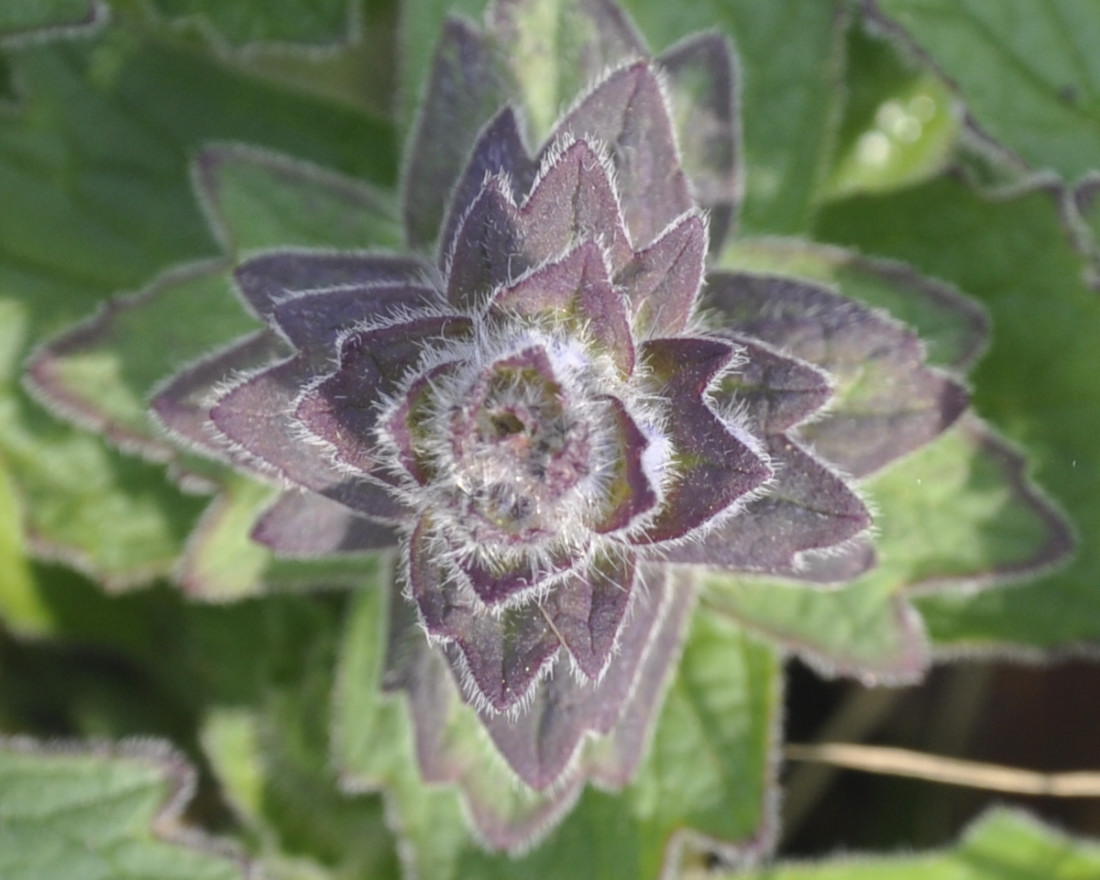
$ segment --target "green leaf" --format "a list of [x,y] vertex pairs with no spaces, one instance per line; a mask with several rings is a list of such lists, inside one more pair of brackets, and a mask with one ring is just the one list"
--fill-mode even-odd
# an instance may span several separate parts
[[788,648],[825,676],[849,675],[870,683],[919,681],[929,661],[919,617],[899,594],[901,585],[896,577],[866,578],[839,589],[826,592],[783,582],[716,576],[704,579],[702,597],[704,606],[737,621],[750,631]]
[[1098,167],[1100,152],[1100,56],[1094,49],[1100,42],[1100,18],[1091,4],[1072,0],[1009,0],[998,5],[976,0],[878,0],[882,11],[896,20],[957,86],[979,125],[1038,169],[1051,168],[1070,181]]
[[777,784],[772,766],[772,751],[778,744],[782,700],[782,667],[778,651],[728,620],[700,612],[695,617],[681,662],[666,699],[648,757],[626,796],[641,828],[642,876],[657,876],[663,858],[679,859],[685,845],[690,851],[700,843],[731,856],[746,845],[766,847],[775,831]]
[[[385,183],[393,179],[392,143],[388,129],[359,114],[266,86],[187,51],[146,42],[119,25],[91,44],[24,47],[12,55],[29,97],[18,113],[0,117],[0,190],[4,191],[7,221],[0,221],[0,285],[12,321],[5,321],[4,377],[0,450],[12,472],[34,551],[63,558],[124,585],[169,573],[199,509],[196,499],[179,496],[158,470],[107,451],[100,440],[55,423],[30,402],[16,386],[18,367],[32,341],[63,327],[87,313],[106,294],[137,287],[163,266],[211,253],[214,245],[192,195],[188,172],[190,153],[209,138],[253,138]],[[121,439],[149,433],[142,413],[149,384],[167,373],[159,357],[185,354],[179,331],[195,329],[204,312],[191,305],[171,316],[159,315],[156,327],[122,327],[126,345],[142,350],[137,358],[121,357],[100,347],[64,379],[75,384],[70,414],[90,396],[104,398],[106,413],[86,407],[77,417],[96,425],[109,420]],[[196,343],[204,348],[232,337],[248,319],[223,288]],[[252,180],[242,171],[237,204],[259,208],[246,200]],[[156,352],[145,334],[153,332],[167,345]]]
[[637,53],[640,48],[635,34],[628,29],[619,27],[621,21],[612,5],[601,3],[577,3],[573,0],[542,0],[538,3],[527,0],[496,0],[490,17],[494,35],[500,38],[503,60],[511,70],[534,144],[540,145],[551,132],[558,118],[595,79]]
[[247,250],[287,244],[351,249],[398,248],[404,240],[393,196],[353,180],[295,159],[241,145],[204,147],[196,163],[197,186],[222,241],[229,250],[238,254]]
[[[22,517],[14,485],[4,461],[0,457],[0,570],[6,574],[0,580],[0,618],[9,629],[20,635],[40,635],[48,632],[51,619],[48,607],[36,590],[32,570],[26,555],[24,538],[22,532]],[[0,324],[4,319],[4,309],[0,303]]]
[[238,474],[228,474],[223,477],[219,493],[202,515],[190,537],[177,573],[181,586],[192,596],[215,601],[228,601],[274,589],[310,588],[317,589],[360,585],[376,577],[380,566],[376,556],[369,554],[302,560],[279,559],[268,549],[252,539],[251,534],[256,522],[278,495],[278,490]]
[[889,506],[890,514],[883,522],[883,564],[903,574],[909,591],[960,585],[971,593],[980,588],[1035,576],[1066,561],[1073,548],[1072,534],[1062,515],[1026,477],[1027,460],[973,416],[964,418],[943,439],[875,480],[870,487],[872,497]]
[[719,875],[730,880],[1087,880],[1100,872],[1100,846],[1094,842],[1072,838],[1023,813],[1000,808],[988,811],[966,830],[958,844],[949,850],[922,854],[841,858],[813,864],[788,862],[758,870]]
[[[0,569],[7,573],[0,581],[0,619],[18,633],[34,634],[48,628],[49,615],[44,603],[36,591],[32,573],[26,558],[27,547],[23,532],[24,511],[18,494],[14,476],[10,474],[10,464],[0,451]],[[15,303],[0,298],[0,402],[4,399],[3,389],[12,382],[20,367],[19,354],[22,348],[25,329],[24,311]]]
[[812,215],[813,202],[826,176],[837,123],[844,48],[845,4],[831,0],[774,0],[765,4],[751,0],[704,0],[678,4],[655,0],[628,0],[623,4],[634,17],[654,53],[662,51],[676,41],[696,31],[718,28],[734,42],[741,58],[741,91],[747,190],[741,225],[748,233],[792,234],[806,229]]
[[103,21],[106,11],[105,5],[99,0],[9,0],[0,9],[0,40],[25,35],[40,36],[51,31],[64,31],[85,26],[93,26]]
[[[1100,410],[1094,405],[1097,395],[1094,340],[1100,333],[1100,302],[1083,281],[1084,260],[1072,247],[1062,221],[1060,192],[1043,186],[996,199],[983,197],[956,180],[942,179],[889,197],[853,199],[825,210],[820,230],[824,238],[907,261],[925,273],[949,280],[984,303],[993,318],[994,346],[975,373],[976,408],[1029,453],[1035,477],[1069,513],[1082,536],[1100,530],[1100,470],[1095,453],[1095,439],[1100,433]],[[1008,645],[1041,648],[1100,638],[1100,599],[1094,586],[1100,576],[1100,546],[1082,540],[1073,564],[1030,585],[972,595],[954,594],[923,598],[919,606],[936,643],[943,649],[991,649]]]
[[[156,385],[205,354],[221,348],[261,326],[235,298],[227,261],[209,261],[170,269],[137,294],[115,300],[90,319],[58,337],[36,353],[28,369],[34,386],[51,404],[77,422],[90,425],[124,448],[136,448],[159,458],[172,454],[162,432],[150,423],[147,402]],[[397,245],[401,231],[386,198],[356,181],[246,146],[204,148],[197,163],[198,187],[221,239],[233,253],[280,244],[357,248]]]
[[322,45],[347,39],[350,10],[349,0],[280,0],[274,3],[267,0],[239,0],[227,3],[223,0],[154,0],[155,7],[163,14],[173,18],[196,18],[208,27],[212,27],[231,44],[238,45],[274,41],[287,44]]
[[[282,597],[238,603],[225,610],[209,606],[191,618],[193,640],[191,650],[201,659],[198,679],[214,700],[201,729],[202,744],[234,810],[255,841],[265,873],[274,878],[321,878],[335,880],[396,877],[396,857],[379,798],[342,792],[329,762],[328,724],[336,644],[346,606],[341,600],[309,601],[296,597]],[[365,584],[362,593],[376,593],[378,589]]]
[[[30,362],[29,373],[33,386],[51,405],[79,423],[91,425],[124,448],[139,450],[157,459],[180,457],[148,415],[147,400],[157,384],[204,354],[222,347],[258,326],[232,294],[225,261],[210,261],[168,271],[139,294],[112,302],[97,315],[41,348]],[[380,194],[352,180],[249,147],[208,147],[200,155],[196,180],[221,237],[235,250],[275,244],[363,246],[396,243],[399,228]],[[321,562],[275,561],[270,552],[249,540],[251,525],[272,499],[272,490],[231,474],[221,465],[204,465],[202,471],[223,485],[223,494],[208,508],[189,541],[178,574],[190,594],[222,600],[254,593],[265,587],[300,584],[333,585],[361,579],[372,565],[366,558]]]
[[846,99],[833,168],[822,194],[824,200],[860,192],[886,191],[919,182],[944,169],[959,132],[963,114],[961,103],[939,75],[900,56],[895,45],[856,26],[849,30],[846,76]]
[[866,490],[875,504],[879,566],[867,575],[837,590],[822,590],[764,580],[710,576],[705,580],[704,603],[785,645],[824,672],[858,675],[866,680],[909,681],[919,678],[930,659],[923,626],[911,603],[912,593],[959,586],[970,596],[977,590],[1034,575],[1064,560],[1073,543],[1062,518],[1024,477],[1024,461],[976,419],[968,418],[933,443],[872,479]]
[[0,740],[0,874],[9,880],[55,877],[87,878],[91,880],[141,880],[155,876],[159,880],[242,880],[250,874],[243,860],[229,856],[213,843],[180,826],[178,818],[195,785],[192,770],[178,755],[156,744],[60,748],[44,747],[24,739]]
[[14,80],[13,73],[9,59],[0,51],[0,107],[9,110],[17,102],[20,93]]
[[168,271],[139,294],[111,300],[105,308],[37,351],[28,364],[28,376],[34,390],[75,422],[91,426],[124,449],[136,449],[159,459],[173,454],[164,434],[153,425],[147,411],[150,392],[177,369],[259,327],[258,321],[246,314],[238,299],[231,294],[231,280],[223,261],[210,261]]
[[[84,571],[98,573],[110,589],[126,589],[171,572],[200,506],[197,500],[183,495],[167,481],[162,469],[126,457],[106,447],[100,439],[63,426],[20,393],[11,374],[0,377],[0,463],[10,468],[11,485],[21,504],[28,549],[36,555],[62,560]],[[2,342],[10,345],[0,353],[0,361],[15,367],[25,346],[28,310],[20,303],[0,299],[0,313],[7,313]]]
[[[456,864],[464,850],[475,847],[457,790],[453,786],[429,785],[422,780],[414,751],[414,737],[404,699],[381,690],[387,649],[390,589],[361,590],[356,596],[349,614],[339,657],[332,717],[332,760],[346,791],[383,790],[390,801],[391,827],[411,844],[404,854],[406,869],[427,880],[458,878]],[[482,741],[482,754],[496,761],[492,769],[499,775],[501,759]]]
[[[52,293],[45,312],[52,322],[38,330],[62,326],[103,292],[135,287],[166,265],[211,254],[214,246],[192,196],[187,164],[193,151],[212,139],[244,140],[269,145],[310,160],[384,183],[392,182],[396,166],[389,129],[359,114],[272,88],[210,62],[208,58],[139,39],[119,26],[92,44],[25,48],[14,57],[31,99],[23,113],[0,120],[0,180],[10,215],[21,221],[0,227],[5,289],[35,302]],[[35,282],[44,286],[33,300],[27,288]]]

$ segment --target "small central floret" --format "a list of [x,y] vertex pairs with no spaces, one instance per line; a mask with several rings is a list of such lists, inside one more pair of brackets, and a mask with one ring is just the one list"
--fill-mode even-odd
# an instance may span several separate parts
[[527,541],[552,538],[560,530],[554,514],[557,503],[593,471],[588,428],[569,407],[568,394],[557,379],[546,350],[536,346],[499,360],[481,373],[467,393],[466,402],[451,415],[454,481],[465,495],[471,512],[503,537]]
[[410,494],[433,519],[454,555],[493,566],[583,556],[593,540],[594,528],[614,502],[613,485],[621,449],[621,421],[608,389],[630,390],[618,376],[616,365],[573,334],[515,319],[481,323],[470,337],[439,352],[395,401],[383,423],[405,471],[419,482],[418,491]]

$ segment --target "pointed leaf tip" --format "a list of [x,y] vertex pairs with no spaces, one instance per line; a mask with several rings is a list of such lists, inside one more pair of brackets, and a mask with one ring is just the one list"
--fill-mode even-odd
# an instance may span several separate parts
[[835,381],[834,395],[826,415],[799,428],[798,436],[825,460],[852,476],[863,477],[930,442],[950,426],[969,405],[969,394],[961,383],[926,363],[925,350],[919,338],[898,321],[817,284],[776,276],[721,272],[710,275],[703,302],[723,329],[757,338],[780,350],[824,369]]
[[[673,546],[666,551],[670,562],[725,568],[729,570],[801,578],[804,571],[800,556],[807,551],[840,548],[869,529],[873,521],[866,506],[844,481],[783,435],[769,437],[768,450],[774,469],[774,477],[765,494],[749,503],[742,512],[722,522],[695,542]],[[858,556],[848,561],[854,564],[869,558]],[[816,565],[811,565],[808,573],[815,579]]]
[[634,368],[634,344],[625,302],[619,291],[611,283],[602,248],[588,240],[561,260],[538,269],[515,284],[501,290],[493,300],[493,307],[526,316],[546,315],[569,324],[580,338],[590,336],[596,346],[613,360],[623,376],[630,376]]
[[733,57],[727,37],[718,33],[709,32],[688,37],[659,56],[656,61],[665,74],[683,162],[697,202],[709,212],[711,236],[710,251],[715,254],[719,251],[736,218],[743,189],[740,120],[737,104],[738,88]]
[[413,249],[429,251],[437,240],[446,212],[446,199],[460,177],[471,147],[483,127],[509,100],[503,71],[485,36],[473,24],[450,16],[445,22],[443,34],[436,49],[426,94],[408,153],[408,162],[405,169],[404,215],[407,243]]
[[524,702],[560,649],[561,643],[542,613],[530,603],[505,609],[496,615],[490,614],[484,603],[469,589],[464,587],[440,559],[439,538],[432,535],[433,524],[429,515],[418,522],[410,541],[408,551],[408,590],[417,605],[428,633],[444,642],[447,656],[457,678],[466,687],[474,704],[483,704],[491,713],[506,712]]
[[641,348],[642,357],[659,386],[659,395],[668,408],[668,425],[675,451],[676,467],[674,478],[665,491],[662,508],[637,540],[647,543],[665,542],[683,537],[729,509],[741,498],[759,488],[773,476],[767,461],[744,442],[707,404],[705,397],[714,379],[734,357],[734,347],[717,339],[683,338],[648,340]]
[[615,558],[609,557],[596,560],[578,569],[566,580],[556,585],[542,605],[542,609],[580,670],[590,679],[598,679],[606,670],[633,596],[635,576],[635,561],[632,553]]
[[536,168],[526,149],[515,110],[507,106],[493,118],[478,137],[467,165],[455,188],[440,238],[441,258],[450,254],[454,248],[458,225],[483,188],[487,179],[497,177],[509,181],[507,193],[526,192],[534,180]]
[[707,223],[699,212],[692,212],[682,218],[654,243],[636,255],[616,278],[616,282],[624,287],[634,315],[634,323],[639,337],[673,336],[683,331],[693,313],[703,280],[707,247]]
[[631,244],[635,249],[646,248],[678,217],[694,207],[685,173],[680,166],[678,149],[666,100],[656,74],[648,62],[639,61],[618,69],[602,81],[563,118],[556,129],[558,136],[567,134],[579,139],[606,144],[614,167],[618,193]]

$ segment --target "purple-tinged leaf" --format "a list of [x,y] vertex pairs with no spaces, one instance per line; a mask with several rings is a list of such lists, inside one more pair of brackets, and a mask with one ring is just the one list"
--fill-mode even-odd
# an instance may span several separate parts
[[647,62],[637,62],[615,72],[603,81],[567,114],[556,129],[558,133],[606,144],[611,154],[622,211],[632,246],[637,249],[647,247],[677,218],[694,207],[686,177],[679,164],[679,155],[665,97],[653,69]]
[[[355,333],[345,339],[340,346],[340,362],[336,372],[302,394],[294,410],[294,415],[313,435],[331,445],[336,460],[364,474],[379,470],[374,436],[379,414],[378,406],[385,396],[396,392],[398,384],[420,360],[430,344],[467,335],[470,327],[469,319],[458,316],[431,316],[412,319],[406,323]],[[222,403],[215,410],[215,421],[222,427],[221,419],[231,417],[237,406]]]
[[683,165],[698,204],[708,210],[712,253],[717,253],[733,224],[742,198],[741,137],[733,56],[727,38],[717,33],[704,33],[687,38],[659,56],[656,61],[664,72]]
[[623,708],[637,684],[640,672],[674,600],[667,575],[648,572],[644,588],[638,589],[632,609],[621,632],[616,660],[598,682],[579,679],[569,671],[570,658],[564,653],[558,656],[555,667],[535,692],[531,703],[523,714],[516,718],[482,715],[494,743],[523,781],[534,789],[541,791],[561,783],[584,739],[590,734],[608,734],[620,719]]
[[544,314],[565,319],[580,339],[588,334],[603,353],[610,356],[624,377],[630,376],[634,367],[634,345],[624,298],[611,283],[601,248],[589,240],[558,262],[543,266],[497,294],[492,303],[495,308],[524,316],[536,316]]
[[375,639],[384,633],[386,650],[380,684],[384,692],[395,693],[403,690],[408,696],[409,708],[414,720],[418,763],[425,781],[439,783],[453,781],[453,769],[447,766],[447,750],[445,744],[446,725],[458,692],[453,676],[441,652],[425,638],[415,605],[407,600],[394,583],[394,589],[382,600],[388,608],[388,620],[384,630],[374,634]]
[[361,324],[439,303],[439,294],[433,289],[408,283],[399,285],[384,283],[370,286],[343,287],[306,292],[283,300],[274,305],[269,319],[311,360],[319,365],[330,360],[338,339],[348,328]]
[[759,343],[746,338],[730,335],[729,339],[740,347],[743,353],[743,362],[735,369],[722,376],[712,395],[716,405],[725,410],[737,412],[753,435],[778,434],[799,424],[826,404],[832,396],[832,384],[828,374],[806,362],[782,355]]
[[633,323],[640,338],[676,335],[683,330],[692,314],[703,279],[707,246],[707,223],[699,213],[693,212],[687,215],[650,246],[637,254],[614,280],[625,289],[634,317]]
[[534,181],[537,169],[526,149],[514,109],[506,107],[488,124],[476,141],[469,161],[455,188],[440,239],[440,251],[441,261],[451,253],[454,247],[454,238],[464,214],[485,186],[485,181],[493,177],[500,176],[508,180],[511,186],[505,190],[510,193],[527,192]]
[[621,552],[595,559],[578,568],[564,580],[554,586],[541,605],[551,624],[579,668],[589,679],[598,679],[606,670],[634,592],[635,568],[634,553]]
[[447,200],[462,172],[469,149],[486,123],[508,100],[504,72],[484,35],[466,21],[450,18],[445,22],[443,35],[436,51],[426,95],[408,154],[409,160],[404,172],[404,218],[408,245],[414,249],[428,251],[437,238],[446,212]]
[[[534,563],[526,559],[510,564],[504,562],[490,566],[474,558],[456,560],[455,565],[468,579],[470,587],[481,602],[488,606],[500,605],[525,594],[529,594],[546,587],[548,581],[559,576],[573,568],[578,560],[566,553],[558,553],[551,560]],[[532,613],[538,613],[532,604],[527,609]]]
[[468,813],[481,837],[497,849],[512,851],[531,844],[573,804],[585,780],[579,778],[550,792],[540,793],[515,784],[515,776],[500,756],[486,749],[482,721],[463,702],[452,672],[442,654],[427,644],[410,603],[400,601],[391,603],[385,687],[389,691],[401,690],[406,694],[418,764],[422,778],[429,784],[455,784],[460,788]]
[[685,631],[694,611],[696,587],[692,578],[673,575],[670,585],[671,595],[667,612],[658,622],[655,636],[636,675],[636,682],[614,727],[606,737],[591,744],[583,762],[595,780],[608,788],[621,789],[633,780],[654,729],[664,696],[685,639]]
[[413,478],[422,485],[426,485],[433,475],[431,459],[423,454],[421,440],[423,421],[434,398],[433,383],[446,374],[454,371],[454,363],[445,363],[429,370],[420,376],[412,383],[400,404],[385,418],[383,427],[389,440],[396,449],[398,461]]
[[409,543],[408,589],[419,608],[423,622],[430,634],[447,642],[447,657],[464,686],[472,689],[477,702],[483,701],[494,712],[502,712],[522,704],[562,646],[561,642],[537,607],[529,605],[505,609],[497,617],[487,613],[483,603],[457,583],[453,572],[445,571],[438,560],[439,550],[430,534],[430,517],[423,517],[417,526]]
[[614,186],[604,161],[589,141],[579,138],[571,143],[558,139],[553,142],[544,156],[537,183],[522,207],[523,234],[521,248],[531,266],[557,257],[585,241],[597,241],[603,248],[611,275],[616,275],[633,255]]
[[853,250],[796,239],[772,238],[735,239],[718,257],[718,268],[797,277],[836,289],[846,297],[874,309],[883,309],[917,333],[925,345],[928,362],[958,374],[967,372],[986,351],[990,330],[990,319],[983,306],[946,282],[922,275],[904,263],[865,256]]
[[[291,490],[282,493],[271,507],[260,517],[252,531],[253,539],[270,548],[281,557],[307,558],[346,553],[355,553],[396,547],[398,542],[395,520],[385,521],[358,515],[344,505],[316,493]],[[378,497],[371,506],[382,512],[389,503],[393,517],[401,516],[403,511],[387,497]],[[360,493],[370,492],[380,496],[389,496],[383,488],[363,484],[358,488]]]
[[[184,369],[158,390],[152,398],[151,408],[167,429],[179,439],[210,457],[223,461],[230,457],[229,447],[213,427],[210,417],[210,407],[216,389],[234,377],[254,371],[286,356],[286,344],[275,334],[267,330],[248,335],[223,351],[207,357]],[[234,457],[235,463],[246,466],[251,462]],[[266,473],[266,469],[258,468],[259,472]]]
[[503,801],[495,786],[487,786],[475,771],[464,776],[462,783],[467,808],[478,834],[499,850],[517,856],[528,851],[534,845],[538,844],[547,833],[575,804],[585,789],[585,780],[580,778],[573,779],[550,791],[534,792],[516,784],[514,779],[509,779],[511,800],[531,802],[518,809],[507,800]]
[[[933,440],[954,423],[970,404],[970,395],[962,385],[945,374],[921,367],[922,357],[914,336],[909,339],[915,344],[899,346],[886,355],[892,362],[879,376],[869,377],[845,394],[836,396],[837,403],[821,420],[803,425],[798,432],[799,438],[813,447],[814,452],[856,478],[864,477]],[[871,369],[880,367],[876,362]]]
[[830,547],[819,550],[805,551],[799,555],[798,576],[799,580],[811,583],[830,584],[842,584],[851,581],[875,568],[879,561],[874,542],[871,537],[864,533],[837,547]]
[[[243,379],[223,394],[209,412],[209,420],[229,442],[234,462],[252,467],[262,473],[275,473],[292,482],[316,489],[346,480],[347,476],[335,467],[322,455],[302,455],[300,429],[292,415],[301,388],[314,379],[314,372],[299,358],[291,358]],[[177,389],[174,384],[168,389],[175,397]],[[198,426],[201,432],[208,430],[204,422]],[[214,444],[222,439],[215,436]]]
[[[701,565],[738,571],[802,578],[800,553],[842,546],[868,529],[873,521],[864,504],[842,480],[780,434],[769,438],[768,450],[776,473],[765,495],[750,502],[742,512],[726,520],[696,540],[662,548],[663,558],[672,563]],[[807,572],[812,574],[816,569],[812,565]]]
[[951,425],[969,404],[969,394],[957,381],[925,365],[925,353],[918,337],[890,318],[813,283],[740,273],[711,274],[703,302],[724,328],[760,339],[789,354],[824,368],[836,381],[835,394],[827,416],[800,429],[800,436],[824,458],[853,476],[864,476],[929,442]]
[[345,286],[361,287],[385,284],[415,283],[430,275],[430,266],[411,257],[313,250],[279,250],[258,255],[244,261],[235,271],[235,279],[245,299],[261,317],[269,318],[278,303],[289,295],[306,291]]
[[675,338],[648,341],[642,346],[641,355],[659,386],[658,395],[665,401],[668,411],[668,427],[675,449],[675,474],[666,491],[662,509],[637,540],[646,543],[668,541],[684,536],[725,511],[739,499],[761,487],[773,474],[765,461],[730,431],[708,406],[704,398],[712,382],[735,355],[732,346],[714,339]]
[[[301,427],[292,415],[302,387],[314,380],[314,370],[300,358],[291,358],[250,376],[224,393],[210,411],[207,379],[224,377],[225,362],[218,359],[179,376],[154,401],[154,408],[169,427],[217,458],[229,457],[236,466],[269,478],[273,475],[321,494],[370,516],[391,517],[395,511],[391,497],[374,483],[351,477],[322,454],[302,454]],[[231,349],[229,359],[249,354],[245,344],[239,356]],[[261,334],[261,338],[276,338],[274,333]]]
[[609,398],[618,430],[619,452],[615,458],[616,471],[606,490],[610,503],[608,512],[592,529],[598,533],[609,533],[628,526],[634,519],[652,508],[659,501],[656,492],[645,472],[643,456],[649,442],[618,398]]
[[493,289],[531,267],[521,248],[520,218],[507,180],[496,175],[484,185],[460,222],[453,247],[447,255],[447,298],[456,308],[473,312],[482,305]]
[[[600,244],[612,275],[620,272],[634,256],[623,225],[617,196],[601,157],[584,141],[579,140],[564,146],[556,145],[545,159],[541,175],[520,209],[516,208],[510,180],[498,175],[485,182],[458,224],[453,246],[445,256],[449,302],[465,310],[477,308],[492,289],[521,277],[527,270],[557,258],[587,241]],[[653,268],[668,274],[679,255],[675,240],[669,242],[673,252],[664,255],[664,264]],[[659,276],[650,282],[654,288],[662,282]]]

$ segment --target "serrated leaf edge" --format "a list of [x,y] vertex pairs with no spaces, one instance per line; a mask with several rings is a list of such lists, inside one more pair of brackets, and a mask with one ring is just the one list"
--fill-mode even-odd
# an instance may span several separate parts
[[61,740],[45,742],[25,735],[0,736],[0,751],[45,758],[56,757],[86,757],[108,761],[128,761],[153,764],[163,772],[163,778],[169,782],[170,790],[162,805],[153,816],[148,826],[156,838],[168,844],[180,846],[231,861],[239,867],[246,880],[263,880],[259,866],[247,857],[231,839],[212,836],[196,828],[184,825],[181,819],[197,788],[197,773],[191,763],[168,741],[150,738],[130,738],[117,741],[99,740]]
[[151,2],[148,7],[155,20],[168,29],[182,33],[190,29],[197,30],[216,55],[230,61],[248,61],[260,57],[287,57],[318,61],[334,57],[350,48],[357,46],[362,42],[363,16],[360,3],[355,0],[345,0],[345,11],[343,33],[338,39],[319,43],[296,42],[287,40],[254,40],[236,44],[224,35],[204,12],[182,13],[174,16],[160,12]]
[[40,27],[0,37],[0,49],[16,49],[28,46],[39,45],[57,40],[91,37],[105,27],[111,21],[111,11],[105,0],[88,0],[89,16],[84,22]]

